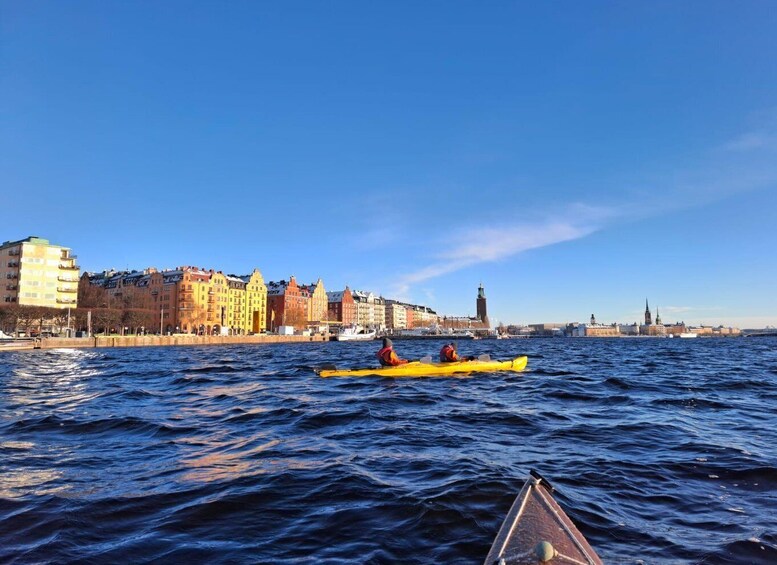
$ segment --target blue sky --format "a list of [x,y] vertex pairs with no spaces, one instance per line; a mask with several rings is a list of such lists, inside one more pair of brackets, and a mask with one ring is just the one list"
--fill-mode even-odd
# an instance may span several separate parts
[[646,297],[666,321],[752,326],[777,325],[777,39],[777,8],[773,2],[335,2],[0,2],[0,7],[0,191],[13,213],[3,216],[0,241],[37,235],[74,249],[83,269],[167,267],[189,264],[241,274],[258,266],[267,278],[323,279],[327,289],[360,288],[429,305],[445,314],[474,315],[477,284],[484,283],[492,317],[506,323],[585,321],[593,312],[601,322],[640,320]]

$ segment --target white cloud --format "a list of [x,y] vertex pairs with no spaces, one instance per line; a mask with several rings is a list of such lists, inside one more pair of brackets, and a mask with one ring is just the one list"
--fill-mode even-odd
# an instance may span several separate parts
[[[611,202],[606,208],[579,203],[568,205],[563,213],[541,221],[510,223],[499,226],[463,228],[447,235],[443,247],[449,250],[435,257],[426,265],[397,277],[392,289],[395,295],[407,301],[413,285],[482,263],[503,260],[526,251],[582,238],[617,223],[638,221],[654,216],[701,206],[746,192],[767,188],[777,183],[777,171],[774,160],[766,157],[763,151],[777,150],[777,111],[773,119],[761,121],[758,129],[745,133],[718,147],[730,153],[727,158],[707,159],[699,166],[669,174],[658,175],[638,182],[624,179],[617,185],[631,187],[619,189],[620,202]],[[661,312],[671,316],[714,310],[681,306],[660,307]],[[521,210],[521,218],[537,217],[537,210]],[[752,155],[733,155],[752,151]],[[438,241],[427,239],[431,244],[438,245]],[[741,163],[743,158],[749,161],[745,164]]]
[[453,244],[448,246],[449,250],[435,258],[431,264],[399,277],[394,288],[395,295],[406,297],[412,285],[466,268],[481,263],[502,260],[526,251],[582,238],[600,229],[605,219],[614,215],[613,210],[581,205],[574,205],[569,208],[565,218],[553,218],[541,223],[510,225],[499,227],[475,228],[465,229],[452,237]]
[[728,151],[743,152],[761,149],[773,149],[777,148],[777,135],[766,132],[750,132],[745,134],[741,135],[725,144],[723,148]]

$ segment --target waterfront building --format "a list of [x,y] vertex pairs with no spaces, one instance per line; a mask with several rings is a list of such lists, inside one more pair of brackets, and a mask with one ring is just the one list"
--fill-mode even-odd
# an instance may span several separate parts
[[241,277],[233,275],[225,275],[228,292],[227,321],[226,324],[230,335],[247,334],[245,310],[246,306],[245,300],[246,296],[246,284]]
[[183,272],[179,269],[150,273],[148,277],[148,292],[151,299],[149,307],[154,313],[154,322],[149,321],[148,331],[155,331],[158,319],[160,331],[164,333],[180,332],[179,296],[181,288],[180,283],[183,277]]
[[619,326],[616,324],[607,325],[603,324],[592,324],[588,325],[582,325],[585,338],[586,337],[615,337],[620,336]]
[[365,328],[373,328],[377,327],[375,317],[375,297],[373,293],[359,290],[355,290],[351,292],[354,302],[356,314],[356,323]]
[[351,291],[348,286],[342,291],[327,292],[328,308],[328,320],[339,322],[344,326],[352,325],[357,323],[356,310],[355,302]]
[[299,287],[294,276],[291,276],[288,282],[284,280],[277,282],[271,282],[267,284],[267,327],[269,331],[276,332],[280,326],[292,326],[300,330],[307,325],[307,319],[309,295],[306,291]]
[[678,336],[684,333],[688,333],[689,331],[687,327],[684,322],[675,322],[677,323],[665,325],[665,334],[670,335]]
[[374,300],[374,316],[376,330],[377,329],[381,330],[386,328],[386,304],[385,299],[381,296],[377,296]]
[[442,318],[438,317],[438,323],[444,329],[467,329],[486,330],[490,329],[490,322],[488,318],[486,299],[482,282],[479,287],[476,302],[476,317],[443,316]]
[[394,300],[386,299],[386,325],[388,329],[396,330],[401,329],[407,329],[407,309],[404,304]]
[[[566,324],[554,323],[541,323],[537,324],[530,324],[529,327],[532,331],[534,336],[539,337],[559,337],[564,335],[565,328],[569,325]],[[576,323],[571,325],[577,325]]]
[[465,316],[442,316],[439,320],[439,324],[442,329],[472,329],[475,327],[475,323],[480,324],[479,319]]
[[415,323],[414,314],[414,306],[410,305],[405,305],[405,329],[413,329],[416,327]]
[[184,333],[192,333],[204,335],[212,333],[212,312],[209,320],[208,306],[210,293],[210,273],[206,270],[191,266],[180,267],[181,272],[178,315],[177,324]]
[[619,324],[618,327],[619,333],[622,335],[635,336],[639,335],[640,325],[636,322],[632,324]]
[[642,326],[641,331],[642,335],[657,337],[662,337],[666,335],[665,328],[663,324],[653,324],[649,326]]
[[263,331],[266,321],[266,288],[260,272],[256,269],[252,274],[241,277],[190,266],[183,266],[176,269],[159,271],[152,267],[142,271],[105,271],[101,273],[85,273],[79,284],[79,293],[84,299],[85,307],[99,310],[114,309],[123,312],[122,317],[131,319],[128,325],[145,329],[167,333],[180,332],[206,335],[255,333]]
[[487,313],[487,308],[486,299],[482,282],[478,289],[478,293],[476,301],[476,309],[477,317],[480,321],[483,327],[487,329],[490,328],[490,324]]
[[223,273],[216,271],[210,270],[210,287],[208,291],[207,316],[208,325],[212,328],[212,334],[226,335],[227,331],[228,310],[229,300],[229,289],[226,277]]
[[322,322],[328,320],[328,302],[327,293],[324,287],[323,281],[319,278],[316,283],[300,287],[308,297],[308,301],[307,322]]
[[245,285],[245,303],[243,327],[247,333],[259,333],[267,330],[267,288],[265,284],[261,272],[257,268],[252,273],[241,277]]
[[413,315],[415,327],[421,327],[428,328],[437,325],[438,321],[438,317],[435,311],[428,307],[424,306],[413,306],[414,313]]
[[0,245],[0,289],[3,304],[7,303],[63,309],[77,307],[77,300],[80,268],[76,263],[76,256],[71,254],[70,248],[52,244],[47,239],[31,236],[18,241],[7,241]]

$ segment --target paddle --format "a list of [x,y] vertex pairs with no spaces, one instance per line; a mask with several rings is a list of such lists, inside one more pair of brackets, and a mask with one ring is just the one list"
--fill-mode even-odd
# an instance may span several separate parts
[[333,371],[337,370],[337,367],[333,364],[327,364],[319,366],[318,368],[314,368],[314,372],[319,375],[321,371],[325,370],[329,370]]

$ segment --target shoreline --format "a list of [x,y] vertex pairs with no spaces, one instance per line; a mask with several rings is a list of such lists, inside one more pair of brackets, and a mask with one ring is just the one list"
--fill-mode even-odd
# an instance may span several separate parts
[[0,351],[15,351],[42,350],[64,348],[95,348],[140,347],[197,346],[208,345],[256,344],[275,343],[300,343],[323,342],[328,341],[328,337],[319,335],[309,336],[295,335],[291,336],[275,335],[229,336],[201,336],[176,334],[161,336],[101,336],[81,338],[65,338],[51,337],[6,343],[0,342]]

